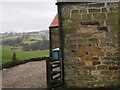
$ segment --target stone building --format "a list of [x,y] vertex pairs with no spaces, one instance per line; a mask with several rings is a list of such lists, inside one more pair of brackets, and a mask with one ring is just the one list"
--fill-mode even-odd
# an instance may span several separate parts
[[59,48],[59,43],[60,45],[59,40],[59,36],[58,23],[58,15],[56,15],[53,20],[50,26],[49,27],[49,33],[50,37],[49,35],[50,39],[50,55],[52,58],[51,54],[52,56],[52,49]]
[[119,15],[118,10],[119,4],[116,0],[116,2],[112,2],[111,0],[106,0],[98,2],[92,1],[94,0],[89,0],[89,2],[86,1],[88,0],[58,0],[57,2],[58,10],[59,22],[60,36],[61,44],[60,42],[61,57],[63,73],[64,74],[63,79],[65,87],[73,88],[71,87],[80,88],[84,88],[105,87],[116,87],[120,86],[119,70],[120,70],[119,43],[119,34],[118,19]]

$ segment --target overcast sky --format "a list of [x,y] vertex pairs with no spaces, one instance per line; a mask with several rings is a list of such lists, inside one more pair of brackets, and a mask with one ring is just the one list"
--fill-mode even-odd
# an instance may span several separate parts
[[0,16],[2,20],[2,26],[0,31],[3,32],[9,32],[13,31],[14,32],[37,31],[49,29],[48,28],[52,20],[56,14],[57,12],[57,6],[55,5],[56,1],[57,0],[0,0]]

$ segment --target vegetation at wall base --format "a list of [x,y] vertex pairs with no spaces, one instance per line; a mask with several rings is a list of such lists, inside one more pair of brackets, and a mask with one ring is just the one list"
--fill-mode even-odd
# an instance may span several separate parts
[[19,60],[18,62],[18,60],[4,63],[0,65],[0,67],[3,67],[1,68],[0,69],[9,68],[22,64],[24,64],[28,62],[38,61],[47,60],[49,58],[47,57],[39,57],[37,58],[33,58],[25,60]]

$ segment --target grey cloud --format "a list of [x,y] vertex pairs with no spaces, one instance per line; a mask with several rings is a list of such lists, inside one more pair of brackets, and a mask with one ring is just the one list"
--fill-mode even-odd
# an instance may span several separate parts
[[48,28],[52,20],[57,12],[57,5],[56,7],[55,2],[31,2],[33,3],[29,2],[5,2],[3,3],[2,4],[2,22],[3,28],[2,28],[4,32],[7,31],[15,31],[17,32],[22,31],[37,30],[41,30],[45,29],[44,30]]

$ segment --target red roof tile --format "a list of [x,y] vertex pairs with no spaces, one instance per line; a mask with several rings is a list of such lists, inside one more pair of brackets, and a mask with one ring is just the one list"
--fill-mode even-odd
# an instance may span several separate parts
[[58,25],[58,13],[54,18],[50,26],[51,27],[59,26]]

